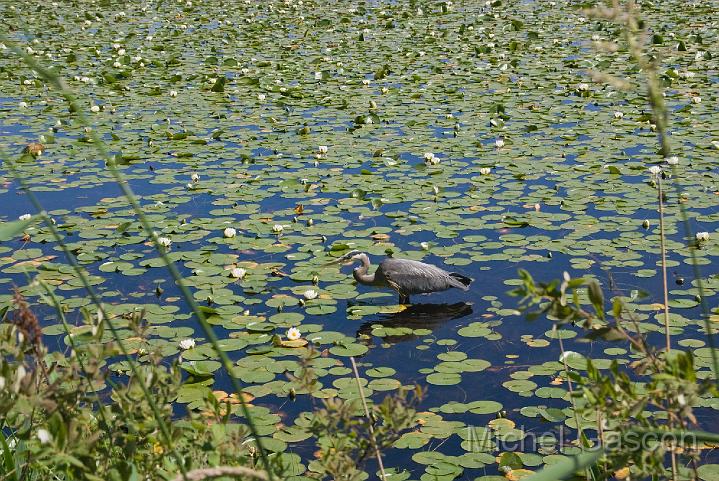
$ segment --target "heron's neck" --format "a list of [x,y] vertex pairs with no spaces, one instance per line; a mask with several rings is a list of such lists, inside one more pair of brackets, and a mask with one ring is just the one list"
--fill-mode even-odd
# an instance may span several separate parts
[[353,276],[359,283],[364,284],[373,284],[375,280],[375,274],[368,274],[370,263],[368,256],[365,254],[361,254],[360,258],[361,266],[354,269],[353,272]]

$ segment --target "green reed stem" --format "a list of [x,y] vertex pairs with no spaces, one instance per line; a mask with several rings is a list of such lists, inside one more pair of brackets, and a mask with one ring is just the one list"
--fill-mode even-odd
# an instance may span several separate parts
[[666,248],[664,217],[664,209],[662,183],[661,176],[657,176],[658,195],[659,207],[659,218],[660,240],[661,259],[663,290],[663,300],[664,322],[665,334],[666,350],[668,353],[671,349],[671,342],[669,322],[669,309],[667,273]]
[[139,382],[143,395],[150,406],[161,433],[164,443],[178,463],[178,467],[183,475],[184,479],[188,481],[186,469],[182,458],[174,447],[169,430],[146,384],[145,379],[126,349],[118,332],[101,303],[101,299],[95,291],[72,252],[66,246],[61,236],[32,190],[25,180],[19,173],[15,162],[8,156],[1,152],[12,175],[18,181],[36,210],[40,213],[54,238],[58,243],[91,299],[101,313],[104,321],[110,330],[123,356],[127,361],[132,374]]
[[157,236],[138,202],[134,193],[120,172],[114,159],[106,148],[104,143],[94,130],[72,92],[58,75],[42,66],[32,57],[20,50],[13,41],[3,38],[2,41],[31,68],[56,89],[68,103],[82,125],[89,129],[88,135],[101,156],[105,161],[109,170],[140,221],[143,228],[152,241],[187,303],[195,315],[209,341],[220,359],[223,368],[226,372],[240,401],[242,411],[257,446],[258,452],[268,475],[269,481],[273,481],[273,476],[267,453],[262,444],[261,439],[243,395],[243,390],[238,380],[232,373],[232,363],[226,353],[219,347],[219,340],[184,282],[174,263],[170,260],[164,247],[159,244]]
[[[68,341],[72,350],[76,353],[76,357],[81,370],[92,392],[95,402],[98,406],[99,413],[105,426],[109,426],[109,424],[103,404],[88,372],[82,357],[78,351],[75,341],[59,301],[55,294],[45,282],[41,280],[37,280],[38,284],[44,289],[56,310],[59,318],[68,337]],[[44,219],[47,222],[51,222],[49,217],[45,216]]]
[[[647,97],[653,113],[661,155],[666,161],[671,155],[671,145],[667,134],[669,118],[660,83],[656,71],[656,64],[645,59],[642,47],[637,38],[642,32],[635,4],[630,0],[627,5],[627,12],[625,24],[626,28],[625,32],[630,54],[645,73],[647,84]],[[676,165],[671,165],[673,177],[676,179],[673,183],[677,198],[691,260],[693,272],[700,298],[700,306],[707,335],[707,342],[712,358],[712,368],[715,382],[719,387],[719,362],[710,320],[710,314],[706,299],[701,273],[693,243],[692,231],[686,208],[681,201],[681,188]]]

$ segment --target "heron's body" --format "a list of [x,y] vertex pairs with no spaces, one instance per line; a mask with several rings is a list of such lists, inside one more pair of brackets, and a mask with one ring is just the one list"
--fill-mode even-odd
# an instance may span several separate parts
[[362,284],[380,287],[388,287],[399,293],[401,303],[409,303],[409,295],[422,294],[444,291],[454,287],[467,291],[472,279],[457,273],[449,272],[433,265],[409,259],[387,258],[382,261],[373,274],[369,273],[370,262],[368,256],[362,252],[352,256],[351,260],[359,260],[362,264],[353,271],[354,278]]

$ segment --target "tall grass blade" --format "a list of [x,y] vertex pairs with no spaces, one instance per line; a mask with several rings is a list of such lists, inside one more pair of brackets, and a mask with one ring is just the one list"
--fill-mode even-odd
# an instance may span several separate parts
[[0,40],[13,52],[18,56],[43,79],[51,85],[68,103],[75,114],[80,124],[87,128],[89,137],[105,162],[108,169],[120,188],[162,259],[180,291],[185,301],[192,310],[208,340],[213,347],[238,396],[243,414],[256,444],[258,453],[268,474],[269,481],[273,481],[273,476],[268,457],[244,397],[240,383],[232,373],[232,363],[225,351],[220,348],[218,339],[182,278],[176,267],[169,257],[164,247],[160,245],[158,238],[132,190],[117,167],[115,159],[110,154],[101,138],[92,127],[82,108],[78,103],[74,94],[57,74],[39,64],[35,59],[17,47],[14,41],[3,36]]
[[601,447],[593,450],[588,451],[570,458],[562,460],[535,473],[522,479],[525,481],[552,481],[565,480],[574,477],[577,472],[583,471],[596,463],[605,453],[605,448]]

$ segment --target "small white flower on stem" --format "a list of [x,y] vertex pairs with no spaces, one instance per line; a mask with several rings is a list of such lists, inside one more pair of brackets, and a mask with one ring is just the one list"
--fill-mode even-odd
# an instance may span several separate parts
[[308,289],[303,293],[303,297],[307,300],[311,300],[317,298],[319,294],[316,290],[312,289]]
[[157,241],[159,245],[164,247],[168,247],[172,244],[172,240],[170,238],[166,237],[158,237]]
[[489,175],[491,172],[491,168],[487,167],[482,167],[484,168],[480,168],[479,171],[481,175]]
[[195,340],[193,339],[184,339],[179,342],[179,346],[182,350],[186,350],[191,349],[195,347]]
[[52,440],[52,436],[48,430],[44,429],[38,429],[37,433],[37,437],[41,444],[47,444],[51,442]]
[[655,165],[650,167],[649,166],[648,172],[653,176],[658,176],[662,171],[661,167]]
[[697,232],[695,236],[696,240],[700,242],[704,242],[709,240],[709,233],[707,232]]
[[279,224],[275,224],[272,229],[273,232],[277,234],[278,234],[282,233],[284,229],[283,225]]

